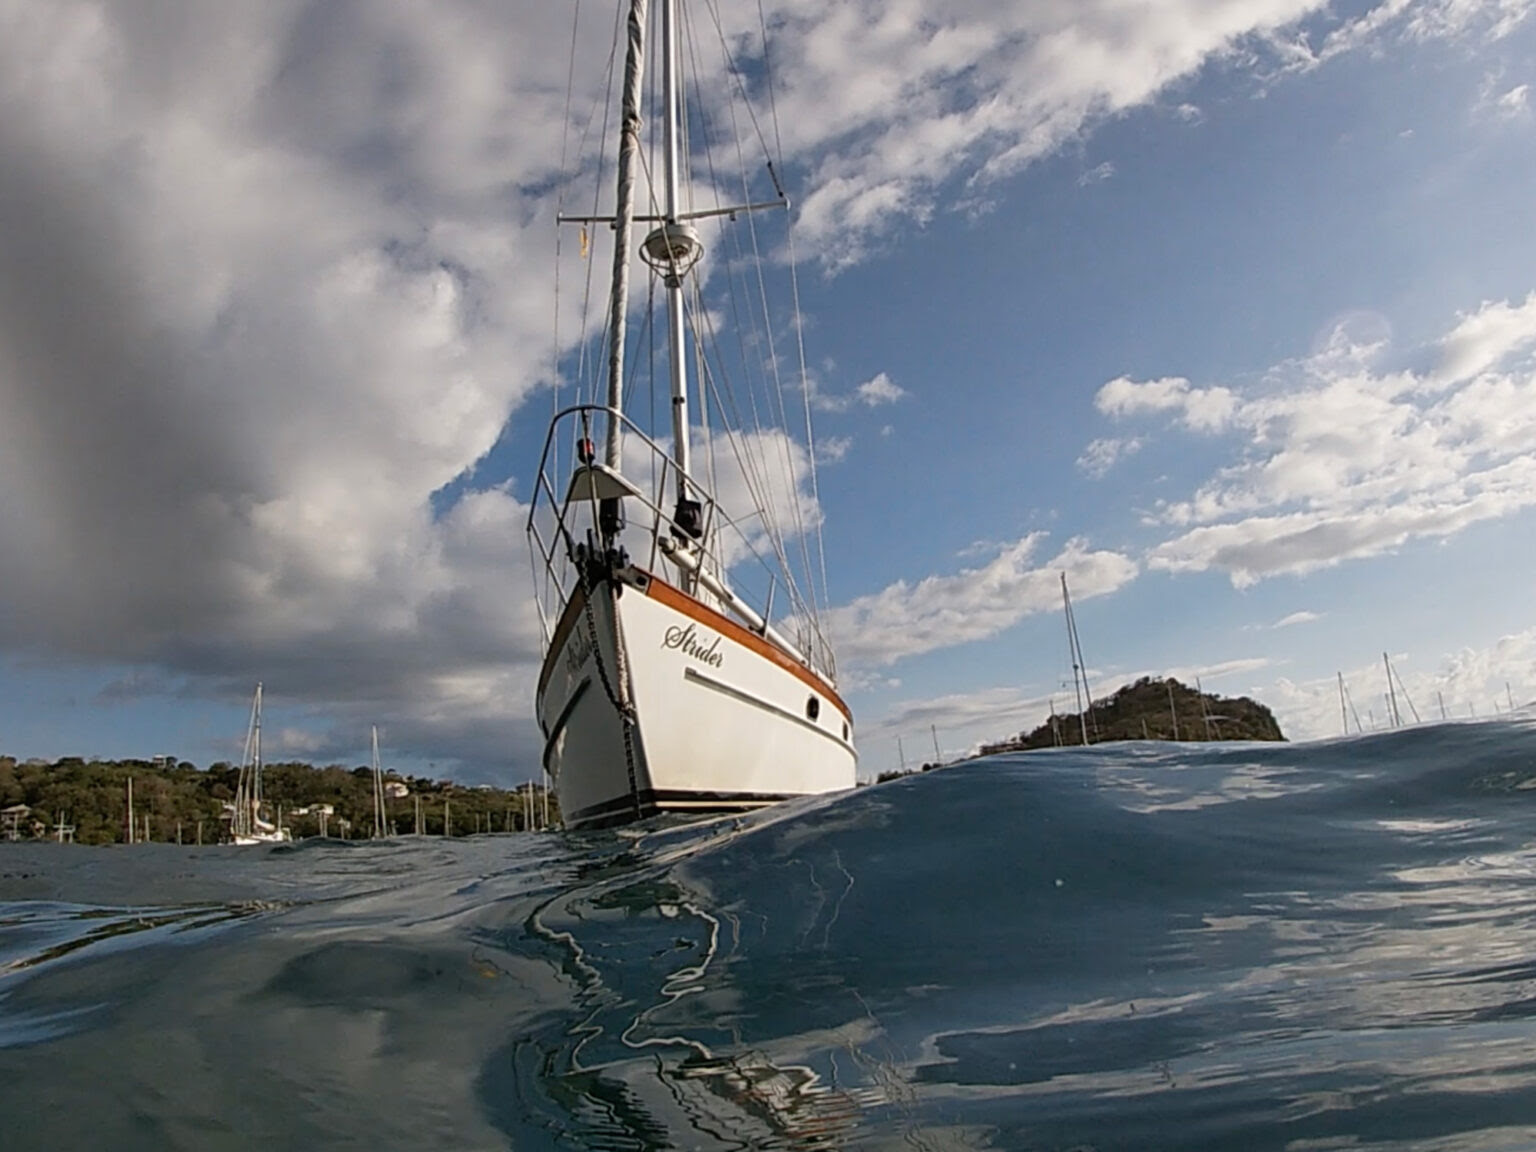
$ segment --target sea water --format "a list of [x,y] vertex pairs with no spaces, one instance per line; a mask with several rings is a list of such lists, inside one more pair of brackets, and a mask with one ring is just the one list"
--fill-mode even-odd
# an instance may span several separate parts
[[571,835],[556,833],[248,848],[0,844],[0,1146],[8,1148],[919,1149],[1536,1149],[1536,726],[1495,722],[1433,726],[1317,744],[1127,744],[992,757],[738,819]]

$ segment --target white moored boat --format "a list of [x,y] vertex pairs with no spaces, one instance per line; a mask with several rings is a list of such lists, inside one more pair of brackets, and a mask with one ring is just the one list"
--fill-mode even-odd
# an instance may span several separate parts
[[276,823],[263,817],[264,804],[262,775],[263,769],[261,744],[262,684],[258,683],[255,690],[234,803],[227,805],[231,821],[230,834],[232,843],[244,846],[290,842],[292,833],[281,825],[281,812],[276,813]]
[[[793,354],[777,354],[771,332],[744,340],[771,366],[746,373],[748,384],[777,394],[761,406],[741,394],[719,362],[720,333],[710,326],[718,313],[771,315],[762,299],[745,308],[728,298],[742,286],[732,274],[706,298],[699,225],[722,225],[762,209],[785,209],[782,194],[760,203],[697,203],[701,196],[680,144],[708,133],[683,113],[675,0],[658,0],[654,30],[648,27],[647,0],[630,0],[614,212],[561,219],[587,226],[611,225],[613,256],[602,378],[591,381],[591,400],[556,412],[546,442],[528,522],[547,651],[537,684],[536,707],[545,739],[543,763],[554,782],[567,828],[620,823],[663,812],[734,811],[854,786],[856,761],[851,714],[835,688],[833,657],[818,622],[817,604],[825,595],[805,384],[773,375]],[[637,252],[654,277],[650,295],[660,312],[646,358],[647,370],[663,377],[670,419],[663,431],[647,430],[627,414],[628,283],[636,223],[649,229]],[[660,41],[659,162],[646,167],[651,182],[639,185],[646,37]],[[729,418],[741,412],[784,411],[788,393],[807,417],[803,440],[779,426],[744,428]]]

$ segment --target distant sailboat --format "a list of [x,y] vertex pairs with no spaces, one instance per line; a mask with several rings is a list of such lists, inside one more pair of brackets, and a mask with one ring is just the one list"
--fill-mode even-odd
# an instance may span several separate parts
[[1343,732],[1345,736],[1349,736],[1349,722],[1352,714],[1357,733],[1363,734],[1365,730],[1356,710],[1341,671],[1337,675]]
[[1396,701],[1399,690],[1412,715],[1415,723],[1420,723],[1421,719],[1403,683],[1400,675],[1391,663],[1387,653],[1383,651],[1383,662],[1385,669],[1388,688],[1387,699],[1388,715],[1394,728],[1403,726],[1403,720]]
[[1093,700],[1089,689],[1086,664],[1083,657],[1068,588],[1066,573],[1062,571],[1060,575],[1064,610],[1074,682],[1074,691],[1078,707],[1083,746],[1090,743],[1089,725],[1092,720]]
[[235,845],[251,845],[280,843],[292,840],[289,831],[280,826],[280,813],[276,824],[263,817],[261,733],[262,685],[259,681],[256,686],[234,803],[231,807],[231,839]]

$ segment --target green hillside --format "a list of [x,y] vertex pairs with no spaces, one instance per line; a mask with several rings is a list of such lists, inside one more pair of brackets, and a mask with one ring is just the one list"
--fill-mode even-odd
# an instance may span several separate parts
[[[89,761],[71,757],[51,762],[0,757],[0,838],[55,838],[59,825],[71,826],[77,843],[101,844],[126,842],[128,780],[132,779],[136,840],[144,838],[144,817],[148,816],[150,840],[212,843],[228,838],[227,804],[235,795],[239,767],[220,762],[201,770],[188,761],[157,760]],[[269,804],[282,809],[282,823],[296,838],[321,834],[361,839],[374,834],[371,770],[367,767],[313,766],[298,761],[263,765],[263,793]],[[402,834],[416,831],[418,800],[424,834],[443,835],[446,815],[452,835],[528,828],[527,792],[466,786],[385,772],[386,786],[405,794],[386,797],[387,826]],[[534,823],[542,817],[544,796],[536,789]],[[559,821],[553,794],[549,798],[551,823]]]
[[1141,739],[1191,741],[1224,740],[1286,740],[1270,709],[1248,697],[1227,697],[1200,692],[1174,679],[1145,677],[1096,702],[1084,713],[1059,715],[1031,731],[981,748],[982,754],[1067,745],[1082,745],[1085,725],[1090,743]]

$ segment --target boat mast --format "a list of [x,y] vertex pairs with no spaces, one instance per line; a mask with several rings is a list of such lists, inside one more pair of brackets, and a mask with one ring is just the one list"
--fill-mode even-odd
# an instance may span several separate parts
[[698,540],[703,529],[699,504],[690,498],[690,446],[688,404],[687,342],[685,326],[683,279],[703,255],[697,231],[684,217],[681,203],[683,106],[676,0],[659,0],[663,102],[663,186],[662,223],[646,237],[641,250],[642,258],[662,278],[668,310],[668,347],[672,416],[673,458],[677,469],[674,525],[686,536]]
[[374,805],[375,839],[385,836],[385,808],[377,729],[376,725],[371,727],[371,741]]
[[254,751],[251,815],[253,827],[259,815],[259,810],[262,799],[261,788],[261,715],[262,685],[259,681],[256,688],[253,710],[253,747]]
[[607,396],[609,411],[605,449],[605,462],[611,468],[618,469],[621,462],[621,421],[628,298],[628,274],[631,255],[631,231],[634,213],[635,172],[639,153],[640,111],[644,61],[644,35],[648,0],[631,0],[627,32],[628,37],[617,168],[617,201],[614,222],[615,236],[610,303],[610,337]]
[[[1068,634],[1070,656],[1073,667],[1075,699],[1078,705],[1083,746],[1089,745],[1088,712],[1092,705],[1091,696],[1088,691],[1086,668],[1083,662],[1068,589],[1066,573],[1061,572],[1061,581],[1065,616]],[[1087,707],[1084,706],[1084,695],[1088,696]]]
[[[661,0],[661,21],[664,106],[664,231],[669,233],[678,227],[680,168],[679,134],[681,110],[681,96],[677,67],[677,34],[675,0]],[[687,496],[686,486],[690,463],[687,404],[687,377],[681,270],[674,267],[664,275],[668,313],[669,349],[674,457],[678,467],[677,490],[680,503]]]
[[1388,702],[1393,728],[1400,727],[1402,723],[1400,714],[1397,706],[1395,689],[1393,683],[1393,673],[1387,653],[1383,651],[1383,660],[1387,678],[1388,688]]

